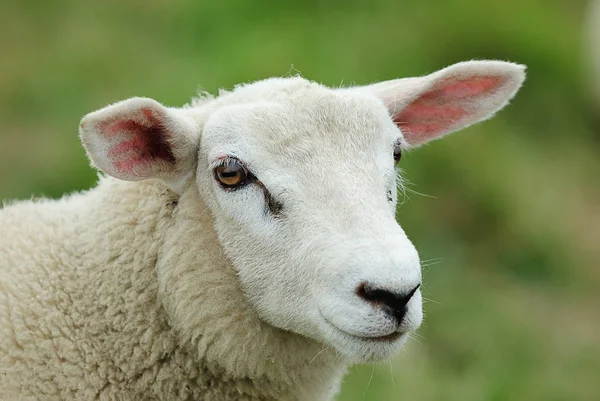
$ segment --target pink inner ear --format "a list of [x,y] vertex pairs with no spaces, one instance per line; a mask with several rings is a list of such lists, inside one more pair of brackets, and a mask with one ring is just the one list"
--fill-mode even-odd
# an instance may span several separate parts
[[500,77],[494,76],[482,76],[463,79],[451,79],[440,82],[404,108],[392,118],[399,127],[410,144],[420,144],[431,140],[451,130],[461,123],[468,123],[469,119],[477,113],[477,109],[474,104],[478,97],[488,94],[500,86],[504,80]]
[[110,138],[119,138],[110,148],[108,152],[108,157],[116,170],[122,173],[129,173],[151,167],[158,162],[166,162],[170,164],[175,164],[175,159],[168,141],[168,131],[152,110],[145,108],[138,111],[143,115],[122,118],[107,123],[100,131]]

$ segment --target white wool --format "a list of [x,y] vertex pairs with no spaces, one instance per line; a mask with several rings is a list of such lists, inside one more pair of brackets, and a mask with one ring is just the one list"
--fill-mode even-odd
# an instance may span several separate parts
[[[205,97],[182,108],[168,108],[151,99],[133,98],[89,114],[81,121],[80,135],[94,165],[108,175],[94,189],[60,199],[18,202],[3,208],[0,218],[0,399],[247,400],[332,400],[349,365],[393,357],[422,322],[420,261],[416,250],[394,218],[396,203],[394,156],[403,147],[415,146],[491,116],[513,97],[524,78],[524,68],[515,64],[491,61],[462,63],[427,76],[347,89],[330,89],[301,78],[274,78],[239,87],[216,98]],[[234,191],[217,184],[214,168],[234,159],[242,163],[255,178]]]

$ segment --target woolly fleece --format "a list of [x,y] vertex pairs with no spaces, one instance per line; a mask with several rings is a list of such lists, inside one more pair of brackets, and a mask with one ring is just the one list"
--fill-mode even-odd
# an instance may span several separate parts
[[[93,190],[54,201],[47,200],[23,202],[6,207],[0,214],[0,267],[0,399],[11,400],[291,400],[328,400],[337,392],[345,367],[330,351],[321,352],[322,346],[307,338],[279,330],[262,322],[245,302],[234,271],[220,249],[212,225],[212,218],[196,191],[189,191],[180,198],[157,179],[133,183],[105,178]],[[182,319],[177,322],[169,321],[170,312]],[[180,300],[172,305],[170,297]]]

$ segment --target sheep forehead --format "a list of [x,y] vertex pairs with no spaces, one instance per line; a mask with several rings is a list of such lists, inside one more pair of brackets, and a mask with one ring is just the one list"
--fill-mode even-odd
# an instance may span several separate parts
[[225,113],[229,115],[231,139],[261,150],[276,157],[303,159],[333,152],[337,154],[363,152],[377,147],[400,133],[391,121],[383,104],[375,97],[352,91],[331,89],[301,78],[274,78],[238,88],[232,93],[227,95],[227,101],[223,106]]

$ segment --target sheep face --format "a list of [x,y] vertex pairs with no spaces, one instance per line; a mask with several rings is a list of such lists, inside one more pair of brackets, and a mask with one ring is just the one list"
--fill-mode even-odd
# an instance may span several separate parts
[[82,122],[81,136],[93,162],[104,171],[121,179],[135,180],[156,177],[163,179],[177,191],[198,190],[212,212],[220,244],[236,270],[247,301],[264,321],[278,328],[306,336],[336,349],[340,354],[353,361],[369,361],[389,357],[401,347],[410,332],[415,331],[422,322],[421,269],[417,251],[395,219],[399,161],[404,151],[486,118],[504,106],[524,80],[523,67],[504,62],[469,62],[458,64],[425,77],[394,80],[359,88],[329,89],[300,78],[271,79],[244,86],[213,101],[186,109],[168,109],[149,99],[132,99],[88,115]]
[[[395,220],[397,173],[395,159],[407,144],[381,102],[373,96],[357,92],[333,91],[299,79],[272,82],[267,86],[282,85],[289,94],[278,99],[223,107],[214,113],[205,124],[201,141],[198,174],[198,185],[212,209],[221,243],[237,270],[247,298],[264,320],[277,327],[304,335],[333,346],[346,356],[363,360],[387,356],[400,346],[409,332],[418,328],[422,318],[419,286],[421,277],[418,253]],[[365,291],[382,291],[382,298],[369,299]],[[412,291],[412,297],[401,302]]]

